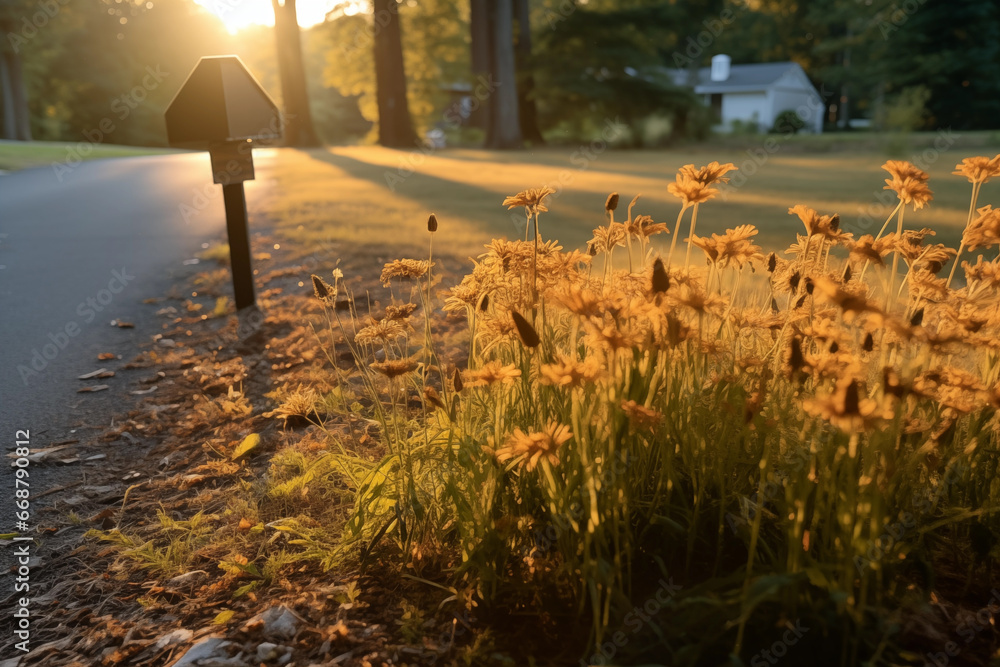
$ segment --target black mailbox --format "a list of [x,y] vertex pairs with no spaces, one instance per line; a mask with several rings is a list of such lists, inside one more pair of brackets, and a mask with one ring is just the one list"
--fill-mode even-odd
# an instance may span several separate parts
[[220,143],[265,139],[277,139],[281,137],[281,123],[279,109],[237,56],[212,56],[201,59],[170,103],[165,113],[169,146],[207,150]]
[[251,143],[256,140],[281,139],[281,115],[275,104],[237,56],[202,57],[176,94],[165,112],[168,142],[171,146],[209,151],[214,182],[223,186],[236,308],[242,309],[255,303],[243,181],[254,179]]

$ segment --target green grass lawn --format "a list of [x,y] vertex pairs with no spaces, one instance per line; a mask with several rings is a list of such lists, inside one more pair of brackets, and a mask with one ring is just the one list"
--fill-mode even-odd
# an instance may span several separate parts
[[0,141],[0,171],[14,171],[28,168],[48,166],[54,163],[79,158],[86,160],[156,154],[174,152],[169,149],[134,147],[115,145],[91,144],[87,142],[74,143],[54,142],[28,142]]
[[[742,171],[734,172],[730,190],[701,207],[697,233],[706,234],[742,224],[755,224],[760,230],[759,243],[767,249],[784,250],[803,229],[797,218],[788,214],[788,208],[801,202],[823,213],[840,213],[844,229],[855,234],[876,233],[895,204],[894,193],[882,189],[887,174],[879,168],[888,158],[885,150],[839,146],[836,151],[814,152],[776,140],[768,153],[765,135],[755,145],[694,147],[677,150],[602,150],[601,144],[511,152],[453,149],[428,152],[391,150],[377,147],[342,147],[309,151],[279,150],[276,162],[277,183],[266,209],[275,214],[289,239],[307,241],[325,238],[406,248],[424,245],[426,215],[435,211],[442,223],[434,244],[457,254],[478,255],[483,243],[496,236],[523,237],[520,211],[507,212],[500,204],[505,196],[526,188],[548,185],[558,189],[541,221],[543,237],[560,239],[566,247],[582,248],[596,226],[604,222],[603,205],[610,191],[621,195],[620,220],[631,197],[642,194],[635,211],[673,227],[680,202],[666,191],[678,167],[689,162],[700,166],[712,160],[735,162]],[[959,141],[944,150],[920,154],[933,141],[914,142],[914,148],[893,157],[916,160],[930,173],[934,200],[926,209],[906,214],[906,228],[930,227],[938,232],[937,240],[956,247],[967,215],[971,185],[962,177],[950,174],[962,157],[1000,153],[1000,144],[980,132],[975,143]],[[978,204],[997,203],[998,186],[992,182],[984,187]],[[665,247],[670,237],[660,236],[653,241]]]
[[[568,247],[582,248],[597,225],[604,223],[603,205],[608,192],[619,191],[622,202],[619,220],[632,196],[642,194],[636,211],[673,226],[680,203],[666,191],[678,167],[691,162],[699,166],[713,160],[734,162],[741,168],[721,196],[701,207],[697,233],[708,234],[741,224],[757,225],[761,245],[768,249],[784,250],[802,226],[786,209],[801,202],[824,213],[840,213],[843,228],[857,235],[876,232],[894,204],[891,194],[882,190],[885,173],[879,167],[889,157],[913,160],[929,172],[935,199],[928,208],[906,216],[907,227],[931,227],[938,232],[937,240],[956,247],[966,217],[970,187],[963,177],[950,175],[956,163],[968,155],[1000,153],[1000,134],[954,132],[944,150],[934,149],[937,133],[912,134],[903,150],[892,139],[857,133],[789,138],[761,136],[716,138],[711,143],[672,150],[615,150],[598,143],[507,152],[466,149],[400,151],[369,146],[339,147],[307,151],[278,150],[275,161],[276,187],[258,204],[275,217],[290,240],[310,241],[320,238],[393,246],[401,250],[423,245],[426,216],[435,211],[442,222],[438,247],[458,255],[475,255],[490,238],[523,236],[521,213],[502,208],[503,197],[526,188],[548,185],[556,189],[540,227],[545,238],[557,238]],[[0,170],[15,170],[65,161],[77,144],[37,142],[0,142]],[[167,149],[97,145],[82,158],[93,159],[164,153]],[[985,185],[979,204],[998,203],[996,184]],[[665,246],[669,238],[660,235],[655,241]]]

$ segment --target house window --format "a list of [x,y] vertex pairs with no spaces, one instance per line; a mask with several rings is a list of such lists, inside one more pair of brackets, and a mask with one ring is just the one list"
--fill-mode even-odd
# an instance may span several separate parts
[[711,94],[710,99],[710,105],[715,122],[721,122],[722,118],[722,95],[720,92],[715,94]]

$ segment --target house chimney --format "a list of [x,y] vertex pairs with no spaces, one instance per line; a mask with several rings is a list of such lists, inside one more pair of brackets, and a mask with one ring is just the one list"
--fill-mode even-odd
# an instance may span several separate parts
[[728,55],[720,54],[712,57],[711,72],[711,81],[718,82],[726,81],[730,75],[731,58]]

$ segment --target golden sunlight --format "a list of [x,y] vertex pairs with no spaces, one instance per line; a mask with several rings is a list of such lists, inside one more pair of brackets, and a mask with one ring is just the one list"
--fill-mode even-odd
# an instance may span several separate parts
[[[270,0],[196,0],[197,3],[219,18],[231,34],[252,25],[274,26],[274,14]],[[335,8],[346,4],[337,0],[300,0],[297,4],[297,13],[300,26],[309,27],[322,22],[327,14]],[[357,11],[344,11],[350,15]],[[354,3],[345,3],[352,6]]]

